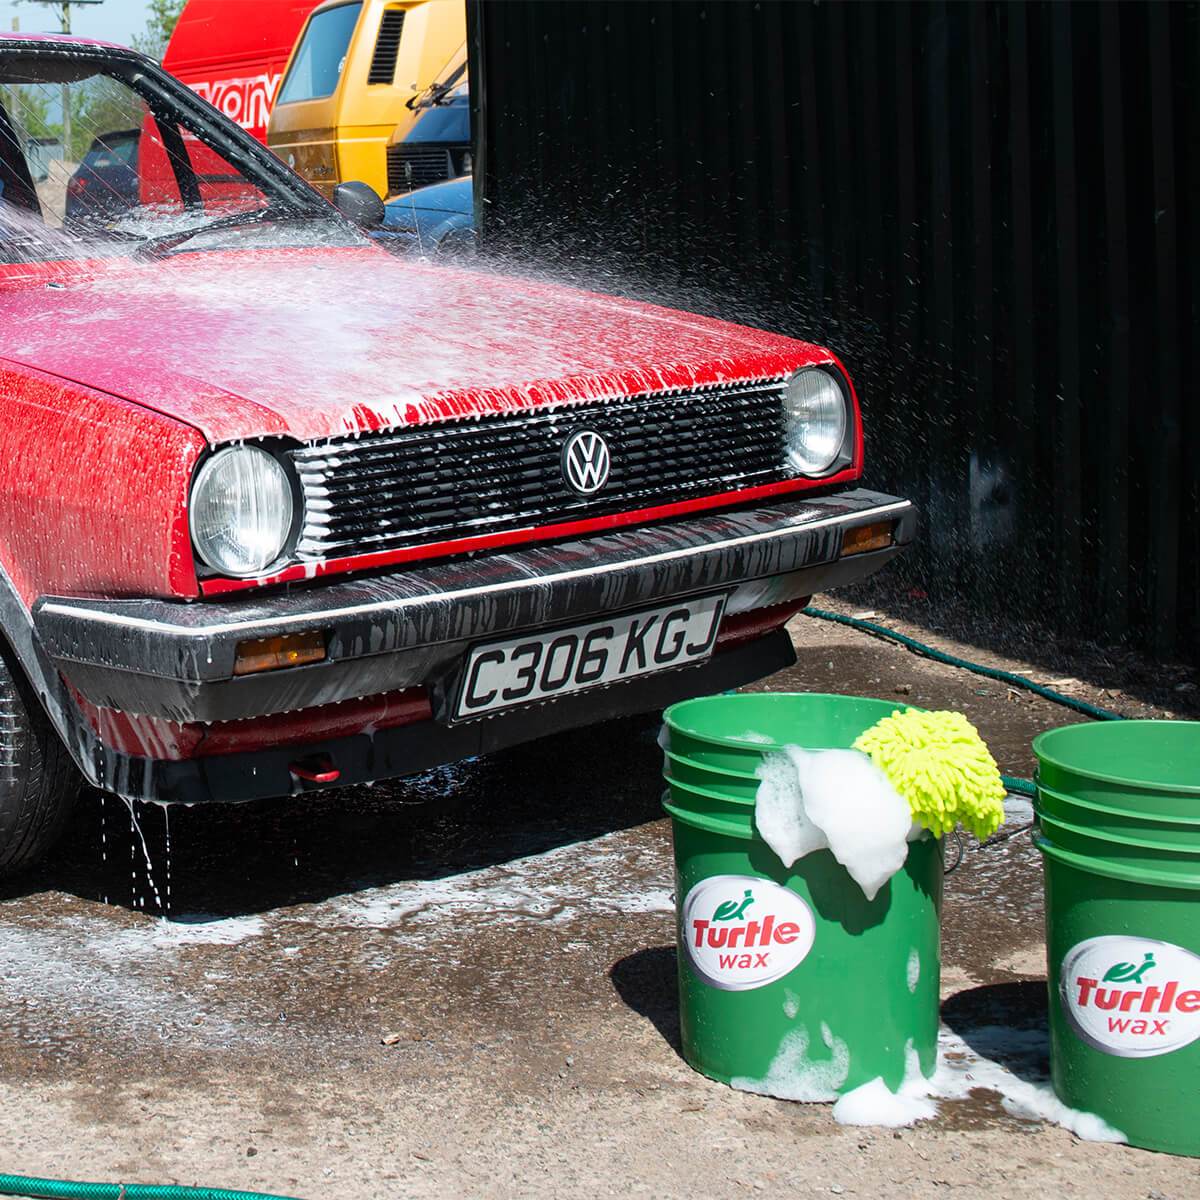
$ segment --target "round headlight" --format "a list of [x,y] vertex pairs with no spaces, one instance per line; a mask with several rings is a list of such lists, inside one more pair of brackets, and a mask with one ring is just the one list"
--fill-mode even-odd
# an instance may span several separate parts
[[191,492],[190,515],[191,535],[196,551],[206,564],[222,574],[241,577],[261,574],[278,559],[287,542],[293,521],[293,497],[291,483],[282,465],[273,456],[251,445],[222,449],[206,461],[197,472]]
[[816,475],[827,471],[843,453],[848,423],[847,403],[843,390],[828,372],[814,368],[806,368],[796,373],[788,382],[784,399],[786,426],[786,463],[789,468],[801,474]]

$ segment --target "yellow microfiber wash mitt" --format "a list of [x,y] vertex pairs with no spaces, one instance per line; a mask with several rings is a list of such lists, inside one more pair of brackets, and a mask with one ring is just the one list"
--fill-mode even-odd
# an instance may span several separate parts
[[867,754],[909,804],[914,820],[940,838],[960,823],[980,840],[992,835],[1004,820],[1003,800],[1006,794],[997,764],[973,724],[961,713],[946,711],[927,712],[909,708],[881,719],[857,738],[854,748]]

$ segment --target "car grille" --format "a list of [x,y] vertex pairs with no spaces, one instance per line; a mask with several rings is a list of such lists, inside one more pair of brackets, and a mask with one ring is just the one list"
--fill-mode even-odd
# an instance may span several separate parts
[[400,143],[387,148],[388,195],[407,192],[428,185],[445,181],[464,173],[464,156],[470,148],[441,145]]
[[[783,466],[782,380],[762,384],[729,386],[676,396],[644,395],[621,400],[416,427],[393,433],[368,435],[291,450],[305,500],[305,522],[296,552],[301,559],[343,557],[607,515],[779,481],[791,475]],[[561,462],[564,441],[578,428],[602,433],[610,446],[611,470],[607,484],[595,495],[581,496],[565,483]]]

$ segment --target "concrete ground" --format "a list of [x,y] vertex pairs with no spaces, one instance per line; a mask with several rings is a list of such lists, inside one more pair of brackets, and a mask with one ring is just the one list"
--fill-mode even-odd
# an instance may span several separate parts
[[[680,1058],[675,1000],[669,828],[661,816],[656,724],[638,719],[544,742],[395,785],[233,808],[139,811],[139,830],[120,801],[89,796],[55,860],[0,892],[0,1171],[74,1178],[219,1185],[333,1200],[385,1197],[650,1195],[1103,1196],[1108,1200],[1182,1200],[1200,1193],[1198,1162],[1119,1146],[1081,1142],[1059,1127],[1012,1117],[990,1091],[943,1104],[937,1120],[898,1132],[836,1126],[827,1106],[793,1104],[736,1092],[693,1073]],[[1026,1058],[1007,1064],[1026,1077],[1044,1066],[1044,973],[1039,861],[1025,832],[993,848],[971,848],[948,882],[944,935],[944,1021],[966,1041],[990,1023],[1025,1031]],[[891,696],[922,706],[963,708],[976,722],[1008,774],[1030,774],[1029,739],[1043,728],[1073,719],[1053,705],[839,627],[801,617],[792,623],[801,663],[761,686]],[[1069,678],[1062,687],[1132,714],[1174,711],[1087,679]],[[1052,669],[986,657],[1059,680],[1061,662]],[[1016,804],[1009,829],[1028,820]],[[174,920],[156,918],[159,899]]]

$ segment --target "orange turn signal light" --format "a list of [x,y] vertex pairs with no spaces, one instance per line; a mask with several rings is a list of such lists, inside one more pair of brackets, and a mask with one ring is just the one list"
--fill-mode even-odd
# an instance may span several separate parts
[[326,658],[326,636],[324,631],[317,630],[304,633],[244,641],[238,644],[235,651],[234,676],[246,675],[319,662]]
[[879,522],[851,528],[844,533],[842,553],[843,557],[855,554],[886,548],[893,545],[895,522]]

